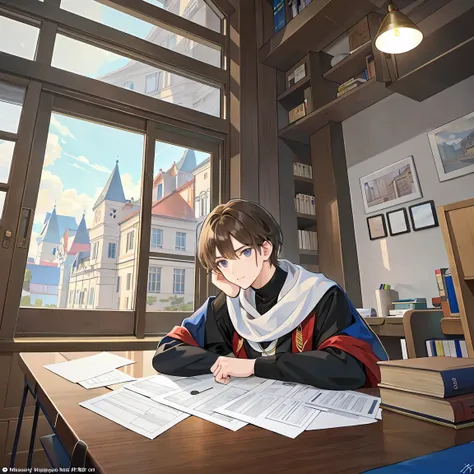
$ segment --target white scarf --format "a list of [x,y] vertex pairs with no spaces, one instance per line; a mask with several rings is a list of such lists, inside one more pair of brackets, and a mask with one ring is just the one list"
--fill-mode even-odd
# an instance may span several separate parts
[[275,348],[278,339],[292,331],[304,321],[327,291],[337,284],[321,274],[314,274],[286,260],[279,260],[279,267],[287,273],[285,282],[278,297],[277,303],[266,313],[261,314],[256,310],[255,291],[251,288],[241,290],[238,296],[234,298],[227,297],[227,307],[231,321],[236,331],[242,338],[246,339],[252,348],[260,353],[263,349],[256,343],[273,341],[266,351],[270,351]]

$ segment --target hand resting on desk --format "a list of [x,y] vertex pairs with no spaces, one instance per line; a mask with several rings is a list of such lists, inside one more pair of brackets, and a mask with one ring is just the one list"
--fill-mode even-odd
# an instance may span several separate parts
[[211,371],[215,378],[216,382],[226,384],[230,382],[230,377],[248,377],[254,374],[255,359],[238,359],[229,357],[221,356],[216,361],[211,367]]

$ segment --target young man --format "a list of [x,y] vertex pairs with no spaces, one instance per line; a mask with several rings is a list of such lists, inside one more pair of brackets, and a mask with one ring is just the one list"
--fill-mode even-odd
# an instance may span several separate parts
[[265,378],[309,384],[322,389],[342,390],[376,386],[381,379],[377,361],[388,359],[383,346],[338,285],[321,274],[314,274],[285,260],[277,260],[282,244],[281,229],[271,215],[258,204],[242,200],[234,200],[216,207],[206,218],[200,235],[198,256],[203,266],[212,273],[212,282],[222,291],[214,298],[209,298],[202,307],[162,339],[153,358],[153,367],[159,372],[170,375],[186,376],[213,373],[217,382],[228,383],[231,377],[247,377],[253,375]]

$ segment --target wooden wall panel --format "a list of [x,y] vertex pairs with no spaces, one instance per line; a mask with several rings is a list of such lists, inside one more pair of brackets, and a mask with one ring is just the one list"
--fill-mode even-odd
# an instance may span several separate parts
[[8,426],[9,422],[7,421],[0,421],[0,464],[3,466],[1,467],[9,465],[5,460],[6,443],[7,439],[8,431]]

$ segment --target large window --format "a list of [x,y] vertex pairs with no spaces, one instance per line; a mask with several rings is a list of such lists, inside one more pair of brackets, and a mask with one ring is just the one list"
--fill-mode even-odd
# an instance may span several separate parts
[[[138,198],[140,194],[143,147],[143,136],[96,123],[54,113],[51,119],[38,198],[33,223],[33,230],[25,279],[29,281],[29,291],[23,293],[21,306],[63,307],[78,308],[87,303],[86,291],[89,297],[89,308],[95,309],[94,303],[102,309],[118,309],[115,294],[115,276],[128,271],[136,265],[134,250],[134,230],[128,231],[132,222],[123,223],[124,219],[136,212],[138,207],[131,197]],[[127,234],[127,260],[116,259],[116,244],[109,240],[119,241],[121,233]],[[68,305],[67,296],[72,291],[76,292],[76,298]],[[116,160],[122,156],[123,161]]]
[[127,81],[133,81],[135,92],[191,109],[215,116],[220,116],[220,93],[219,89],[173,73],[168,73],[170,78],[168,85],[159,86],[157,77],[165,72],[152,66],[111,52],[101,48],[73,39],[61,34],[57,34],[53,53],[52,66],[124,88]]
[[39,33],[39,29],[35,27],[0,15],[0,50],[7,53],[27,59],[31,60],[35,59],[37,45]]
[[[62,0],[61,7],[66,10],[137,37],[184,55],[220,68],[221,52],[218,47],[211,47],[201,43],[195,43],[197,47],[191,47],[189,40],[164,28],[152,24],[104,5],[98,1],[88,0]],[[190,10],[185,8],[183,12],[175,12],[191,20],[216,31],[220,31],[220,22],[216,15],[211,11],[204,1],[200,1],[198,7]],[[178,6],[180,2],[168,2]]]

